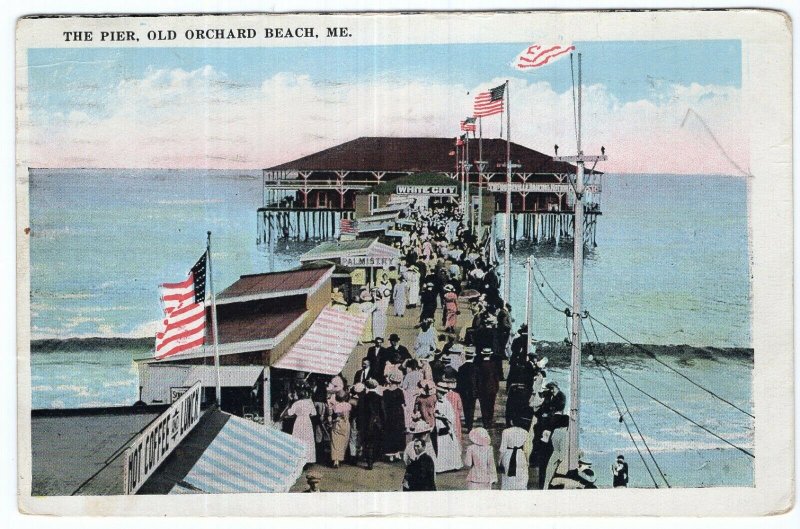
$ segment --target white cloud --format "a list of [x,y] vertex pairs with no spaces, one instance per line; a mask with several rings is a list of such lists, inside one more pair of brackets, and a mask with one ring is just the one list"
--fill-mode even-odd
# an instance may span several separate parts
[[[471,94],[503,81],[498,79],[478,87],[426,83],[422,80],[402,83],[384,77],[368,82],[342,84],[318,83],[307,76],[280,72],[256,87],[242,86],[209,65],[193,71],[152,69],[143,78],[124,80],[106,97],[101,119],[77,112],[59,113],[34,128],[31,138],[32,166],[69,167],[179,167],[256,168],[274,165],[357,137],[373,135],[412,136],[456,136],[458,121],[471,112]],[[736,164],[746,169],[749,165],[747,129],[740,103],[740,92],[737,88],[693,84],[688,86],[663,84],[655,87],[651,98],[622,103],[601,84],[584,88],[584,152],[596,152],[604,144],[611,160],[601,169],[624,172],[738,173],[711,137],[711,133]],[[560,145],[564,154],[575,150],[571,89],[557,94],[548,83],[531,83],[520,77],[511,83],[512,140],[550,154],[555,143]],[[484,135],[496,136],[499,131],[499,116],[484,120]],[[694,113],[681,125],[689,109]]]

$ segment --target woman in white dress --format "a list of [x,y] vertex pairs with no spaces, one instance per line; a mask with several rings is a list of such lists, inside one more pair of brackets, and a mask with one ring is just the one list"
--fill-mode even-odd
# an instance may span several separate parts
[[530,437],[527,431],[515,425],[512,419],[512,426],[503,430],[499,450],[499,457],[503,471],[501,485],[501,490],[527,490],[529,461],[532,444]]
[[464,460],[465,466],[469,467],[470,471],[467,476],[466,481],[467,490],[486,490],[491,489],[493,484],[497,482],[497,475],[494,455],[489,434],[485,428],[478,427],[472,429],[469,433],[469,440],[473,443],[467,448]]
[[406,309],[408,284],[404,275],[401,275],[393,288],[393,301],[395,316],[404,317]]
[[317,412],[307,389],[302,389],[298,391],[298,400],[291,404],[284,413],[284,417],[295,417],[295,421],[292,430],[292,436],[297,439],[306,446],[306,463],[316,463],[316,451],[314,431],[311,419],[312,416],[316,416]]
[[436,473],[445,472],[462,468],[463,464],[461,456],[461,446],[456,435],[455,428],[457,422],[454,410],[449,400],[444,397],[449,388],[441,387],[437,387],[437,400],[435,414],[436,424],[436,428],[433,434],[437,436],[435,467]]
[[386,337],[387,313],[390,300],[389,298],[391,294],[391,286],[387,283],[387,288],[378,287],[374,290],[375,306],[372,321],[372,331],[373,337]]
[[406,276],[408,284],[408,305],[415,308],[420,302],[420,273],[419,269],[416,265],[412,265],[409,269]]

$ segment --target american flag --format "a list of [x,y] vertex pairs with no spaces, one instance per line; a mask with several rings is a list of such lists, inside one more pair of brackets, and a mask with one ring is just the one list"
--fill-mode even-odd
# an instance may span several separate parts
[[513,65],[516,69],[521,70],[542,67],[561,58],[565,55],[575,50],[575,46],[571,45],[547,45],[533,44],[519,54],[515,59]]
[[460,130],[468,132],[476,132],[476,127],[475,123],[476,119],[475,117],[469,117],[460,122]]
[[479,93],[474,100],[474,111],[475,117],[484,117],[502,113],[504,110],[504,103],[503,99],[505,91],[505,83],[487,91]]
[[205,252],[190,271],[186,280],[178,283],[165,283],[160,285],[162,302],[165,316],[161,331],[156,334],[155,358],[160,359],[182,353],[203,345],[205,341],[205,293],[207,260]]
[[358,234],[358,228],[357,221],[353,219],[342,218],[340,221],[340,234]]

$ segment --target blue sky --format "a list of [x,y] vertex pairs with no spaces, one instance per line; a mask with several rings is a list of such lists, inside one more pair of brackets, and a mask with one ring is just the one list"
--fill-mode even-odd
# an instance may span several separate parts
[[[256,87],[265,79],[279,72],[287,72],[309,75],[315,83],[346,83],[383,79],[402,83],[411,80],[426,80],[446,84],[460,84],[471,88],[489,79],[523,75],[508,67],[515,54],[524,49],[527,43],[501,44],[419,45],[313,48],[190,48],[34,49],[29,52],[29,75],[30,103],[35,112],[68,112],[75,109],[96,116],[108,110],[97,104],[98,93],[111,92],[122,80],[141,78],[151,69],[181,69],[189,71],[209,65],[226,74],[231,82]],[[655,97],[663,84],[741,86],[741,41],[705,41],[574,42],[583,57],[585,84],[601,83],[622,103]],[[564,59],[549,67],[523,74],[530,82],[546,81],[559,93],[570,87],[569,61]]]
[[[516,142],[547,153],[555,143],[568,148],[574,141],[570,62],[565,58],[535,71],[517,72],[510,64],[531,42],[503,44],[469,44],[277,48],[94,48],[29,50],[29,101],[31,121],[31,164],[40,167],[145,167],[264,168],[362,136],[455,136],[459,121],[472,112],[472,92],[510,78]],[[574,42],[584,59],[584,146],[598,151],[602,145],[619,154],[608,164],[607,171],[729,174],[749,165],[748,139],[740,102],[742,73],[740,41],[640,41]],[[498,135],[500,119],[484,122],[485,137]],[[683,120],[689,110],[698,119]],[[676,160],[674,152],[686,153]]]

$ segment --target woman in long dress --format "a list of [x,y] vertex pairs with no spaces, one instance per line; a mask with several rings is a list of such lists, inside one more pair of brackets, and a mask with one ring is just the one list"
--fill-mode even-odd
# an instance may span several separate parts
[[308,390],[302,389],[298,391],[298,399],[283,413],[287,417],[295,417],[295,421],[293,427],[291,435],[306,446],[306,463],[316,463],[316,453],[315,438],[311,418],[317,415],[317,411],[311,399]]
[[421,275],[419,269],[416,265],[412,265],[407,273],[408,289],[408,299],[407,304],[411,307],[416,307],[420,302],[420,283]]
[[393,289],[393,301],[395,316],[404,317],[406,308],[408,284],[406,280],[405,276],[401,275],[398,280]]
[[435,467],[437,473],[445,472],[462,468],[461,447],[455,432],[455,413],[451,404],[444,396],[446,389],[439,388],[435,412],[436,427],[433,435],[437,436]]
[[529,473],[529,458],[531,451],[532,443],[527,431],[515,425],[516,421],[512,421],[512,426],[503,430],[499,450],[499,455],[503,471],[501,485],[501,490],[527,490]]
[[406,430],[406,422],[404,408],[405,399],[403,391],[400,387],[402,376],[401,372],[399,371],[392,371],[388,376],[387,385],[383,392],[383,401],[386,419],[385,428],[383,439],[384,443],[384,453],[391,462],[400,458],[402,453],[406,446],[405,432]]
[[346,453],[348,447],[350,434],[350,417],[352,406],[349,401],[349,394],[344,389],[336,393],[334,400],[331,406],[331,459],[334,468],[339,468],[340,462],[345,459]]
[[392,288],[384,276],[385,284],[381,283],[374,289],[375,307],[372,324],[374,337],[386,337],[386,329],[387,325],[388,309],[392,292]]
[[423,375],[417,360],[412,359],[405,362],[406,373],[400,386],[403,392],[405,404],[404,403],[405,419],[405,423],[406,429],[410,429],[412,423],[412,419],[417,397],[421,392],[420,384],[423,379]]
[[465,466],[469,467],[470,471],[467,476],[466,481],[467,489],[474,490],[487,490],[492,488],[492,484],[497,483],[497,475],[494,455],[489,434],[485,428],[477,427],[470,431],[468,436],[472,444],[467,448],[464,460]]
[[458,307],[458,296],[455,291],[455,288],[450,284],[446,284],[444,288],[445,292],[444,296],[445,328],[445,332],[454,332],[457,323]]
[[373,302],[373,298],[369,291],[365,290],[360,295],[361,302],[359,306],[361,313],[366,315],[367,319],[361,337],[361,343],[366,343],[374,341],[373,326],[373,315],[376,309],[375,305]]

